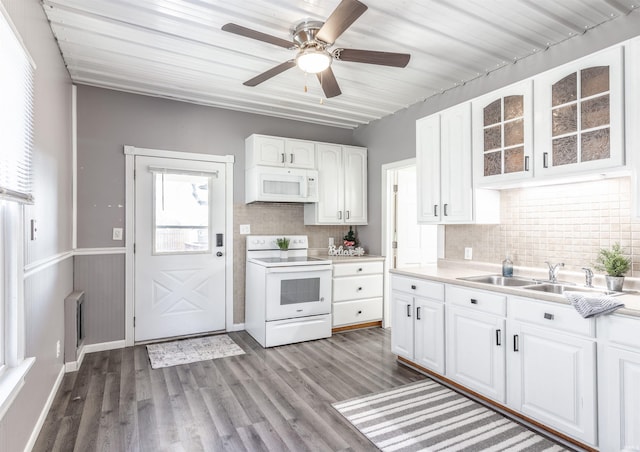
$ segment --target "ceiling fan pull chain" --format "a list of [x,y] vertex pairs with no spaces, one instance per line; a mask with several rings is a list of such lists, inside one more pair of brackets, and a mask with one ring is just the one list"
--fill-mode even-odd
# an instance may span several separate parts
[[308,91],[307,81],[308,77],[308,73],[307,72],[303,73],[305,74],[304,93],[307,93]]

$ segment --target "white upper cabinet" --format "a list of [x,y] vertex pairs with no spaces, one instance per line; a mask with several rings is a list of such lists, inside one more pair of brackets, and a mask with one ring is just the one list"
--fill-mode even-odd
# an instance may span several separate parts
[[251,168],[257,165],[284,167],[307,169],[315,169],[315,142],[278,137],[259,135],[254,134],[248,137],[245,144],[246,154],[246,169]]
[[317,158],[319,202],[305,204],[304,220],[305,224],[349,224],[360,225],[367,224],[367,148],[321,143],[317,143]]
[[533,114],[532,81],[528,80],[493,92],[473,100],[473,166],[475,186],[480,187],[499,186],[506,182],[519,181],[533,177]]
[[620,167],[624,164],[623,115],[623,84],[622,47],[615,47],[589,56],[559,67],[534,77],[535,131],[535,172],[536,178]]
[[418,222],[423,224],[488,223],[499,222],[499,193],[482,190],[473,190],[471,143],[471,103],[465,103],[421,119],[416,122],[416,153],[418,201]]

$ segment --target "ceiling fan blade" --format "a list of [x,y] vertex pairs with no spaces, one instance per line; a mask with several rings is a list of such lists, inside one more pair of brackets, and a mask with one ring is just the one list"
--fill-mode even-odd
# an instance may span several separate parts
[[396,53],[375,51],[352,49],[336,49],[332,52],[335,59],[342,61],[364,63],[396,67],[406,67],[410,59],[410,54]]
[[247,28],[233,23],[228,23],[222,26],[222,30],[228,32],[265,42],[289,49],[295,47],[293,42]]
[[316,38],[326,43],[333,44],[340,35],[369,8],[357,0],[343,0],[331,14],[317,33]]
[[330,67],[321,72],[316,74],[321,84],[324,93],[327,98],[331,98],[340,95],[341,91],[338,84],[334,74]]
[[296,64],[294,60],[289,60],[276,66],[261,74],[243,83],[243,85],[253,87],[291,68],[295,67]]

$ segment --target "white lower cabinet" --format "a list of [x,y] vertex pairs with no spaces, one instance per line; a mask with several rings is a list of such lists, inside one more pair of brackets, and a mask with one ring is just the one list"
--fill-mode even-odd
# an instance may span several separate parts
[[392,336],[392,351],[397,354],[425,368],[440,374],[445,374],[444,329],[444,284],[393,275],[391,279],[391,314]]
[[596,384],[596,349],[594,321],[582,318],[572,307],[560,304],[516,297],[510,297],[507,327],[508,352],[507,356],[508,406],[541,423],[591,445],[597,445]]
[[334,262],[333,267],[332,294],[333,328],[360,324],[382,320],[383,315],[383,277],[384,261],[376,261],[354,262],[350,261],[339,263]]
[[598,320],[599,352],[598,367],[599,391],[599,428],[600,448],[601,452],[626,451],[640,451],[640,341],[638,333],[640,329],[640,319],[618,315],[602,316]]
[[505,402],[505,353],[504,349],[505,317],[505,297],[485,292],[447,285],[446,292],[446,376],[451,379],[478,393],[501,403]]

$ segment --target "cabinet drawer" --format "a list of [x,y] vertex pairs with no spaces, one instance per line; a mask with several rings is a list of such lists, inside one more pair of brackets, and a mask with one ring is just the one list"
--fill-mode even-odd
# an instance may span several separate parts
[[640,338],[639,334],[640,328],[640,318],[636,317],[629,317],[618,315],[608,315],[597,318],[598,326],[598,338],[607,340],[620,345],[634,348],[640,350]]
[[333,301],[338,302],[348,300],[352,300],[377,297],[383,296],[383,278],[381,274],[379,275],[374,275],[354,277],[333,279]]
[[375,321],[382,319],[382,298],[376,298],[374,299],[368,299],[338,303],[333,305],[333,327]]
[[413,278],[393,275],[391,278],[392,291],[400,291],[412,294],[417,296],[444,301],[444,284],[425,280],[418,278]]
[[527,323],[591,337],[595,337],[595,323],[593,319],[584,319],[577,313],[573,307],[557,303],[540,301],[517,297],[510,297],[509,302],[509,319],[512,319]]
[[383,274],[383,261],[370,261],[368,262],[360,262],[338,263],[333,263],[333,277],[352,276],[356,276],[372,274]]
[[499,294],[486,292],[481,290],[471,289],[456,286],[446,285],[446,302],[456,305],[476,310],[501,316],[506,316],[506,296]]

